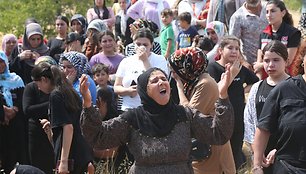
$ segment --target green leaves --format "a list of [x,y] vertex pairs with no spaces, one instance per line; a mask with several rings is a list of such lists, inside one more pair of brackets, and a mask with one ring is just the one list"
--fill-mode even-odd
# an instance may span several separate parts
[[[48,38],[55,35],[55,20],[56,16],[60,15],[64,15],[70,19],[72,15],[78,13],[83,15],[86,17],[87,10],[93,6],[93,1],[85,0],[0,0],[0,25],[1,23],[0,31],[4,34],[8,33],[12,33],[17,36],[21,36],[24,31],[24,24],[26,19],[32,17],[36,19],[40,24],[43,27],[44,35]],[[113,6],[111,0],[106,0],[106,3],[111,6]]]

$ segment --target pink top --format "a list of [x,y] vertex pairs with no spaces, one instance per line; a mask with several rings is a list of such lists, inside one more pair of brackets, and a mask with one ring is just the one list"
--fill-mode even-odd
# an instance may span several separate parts
[[[110,11],[109,12],[110,17],[107,19],[103,19],[103,11],[105,10],[100,10],[100,18],[105,22],[106,22],[110,30],[114,25],[115,21],[115,18],[113,10],[109,7],[106,8]],[[96,19],[99,19],[98,15],[95,13],[94,8],[90,8],[89,10],[88,8],[87,15],[87,20],[89,24],[92,20]]]

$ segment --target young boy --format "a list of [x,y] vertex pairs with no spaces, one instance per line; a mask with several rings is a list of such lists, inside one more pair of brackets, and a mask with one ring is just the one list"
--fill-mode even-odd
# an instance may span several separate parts
[[93,78],[96,84],[97,91],[102,88],[103,89],[107,89],[112,92],[113,99],[115,99],[115,94],[112,86],[110,85],[108,85],[109,75],[109,68],[105,64],[99,63],[97,64],[95,64],[92,68]]
[[186,48],[192,46],[193,39],[198,33],[196,29],[190,25],[191,23],[191,14],[188,12],[183,12],[178,16],[179,24],[182,29],[179,34],[177,39],[176,46],[177,49],[184,48]]
[[161,51],[162,55],[167,59],[175,50],[175,38],[174,31],[172,27],[173,13],[171,9],[164,9],[161,13],[161,18],[164,25],[164,26],[161,31],[160,35],[160,39]]

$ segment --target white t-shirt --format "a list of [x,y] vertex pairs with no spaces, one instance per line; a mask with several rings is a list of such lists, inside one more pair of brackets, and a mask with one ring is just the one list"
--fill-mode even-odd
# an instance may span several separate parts
[[[123,87],[130,87],[133,80],[137,83],[137,80],[138,76],[142,74],[145,70],[143,63],[143,62],[137,58],[135,54],[133,56],[123,59],[120,63],[116,73],[116,77],[121,77],[122,79],[122,83]],[[169,74],[169,70],[168,68],[166,59],[162,56],[151,52],[151,55],[148,57],[151,67],[156,67],[161,69],[167,73],[168,74]],[[124,111],[129,108],[135,108],[141,105],[141,101],[139,96],[138,94],[134,97],[126,96],[122,96],[123,102],[122,100],[122,105],[121,110]]]

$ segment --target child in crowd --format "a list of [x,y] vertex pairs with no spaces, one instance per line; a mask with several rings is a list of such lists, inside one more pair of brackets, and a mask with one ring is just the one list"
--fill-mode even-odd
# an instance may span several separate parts
[[175,38],[174,31],[172,27],[173,13],[171,10],[172,9],[164,9],[161,13],[162,23],[163,21],[164,26],[161,31],[160,36],[161,51],[163,56],[167,59],[175,50]]
[[95,64],[92,68],[93,78],[96,84],[97,91],[102,88],[103,89],[108,89],[112,94],[112,98],[115,99],[115,94],[112,86],[108,84],[109,74],[109,68],[105,64],[99,63],[97,64]]
[[191,14],[188,12],[183,12],[178,16],[179,24],[182,29],[183,30],[179,32],[177,39],[176,45],[176,49],[184,48],[189,47],[192,45],[193,39],[198,34],[197,30],[193,27],[191,25]]
[[242,151],[243,140],[244,134],[244,122],[243,120],[244,116],[245,96],[245,92],[249,92],[252,85],[259,80],[255,74],[244,66],[242,66],[240,60],[241,60],[240,41],[239,39],[233,36],[225,36],[221,41],[218,50],[218,61],[212,62],[208,65],[208,72],[218,83],[221,78],[221,74],[225,72],[226,67],[229,64],[236,68],[231,68],[232,82],[228,89],[229,98],[233,106],[235,116],[234,131],[230,141],[232,149],[235,162],[236,169],[239,169],[246,160],[244,155]]

